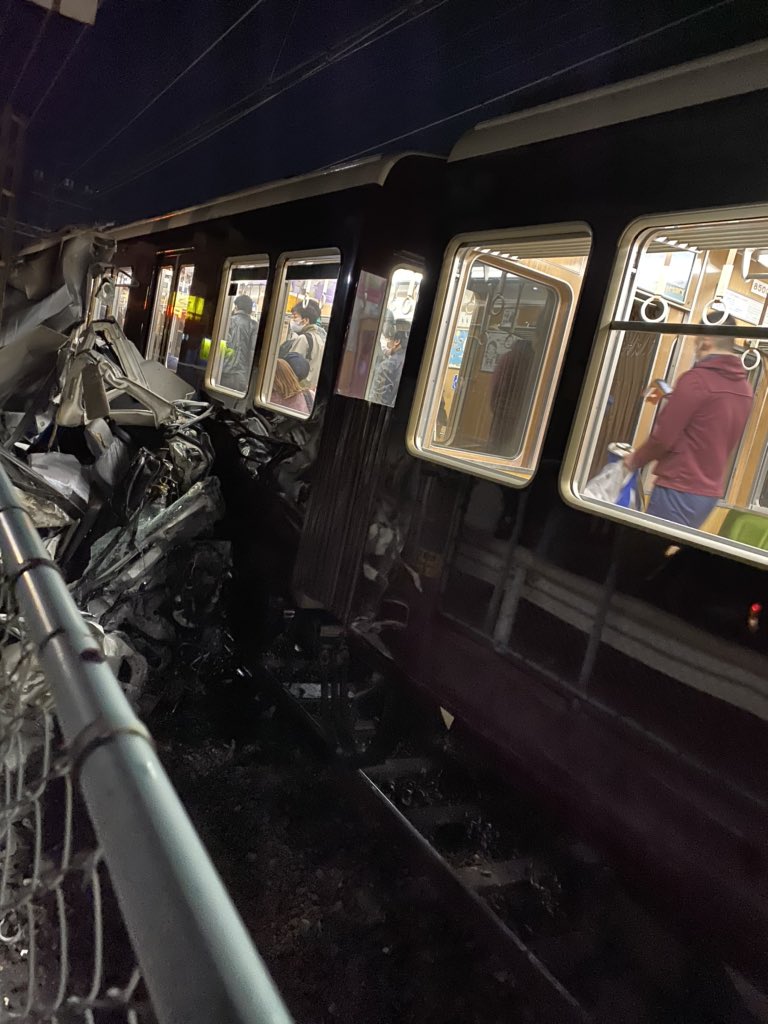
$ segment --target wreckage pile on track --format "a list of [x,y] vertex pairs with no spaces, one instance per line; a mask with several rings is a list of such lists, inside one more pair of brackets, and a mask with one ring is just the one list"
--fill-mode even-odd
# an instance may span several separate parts
[[215,657],[224,642],[214,611],[231,563],[229,542],[216,537],[216,525],[225,513],[220,484],[212,473],[213,451],[204,425],[212,406],[196,400],[193,387],[159,363],[145,360],[113,319],[97,319],[93,313],[110,298],[112,242],[94,233],[82,233],[18,261],[10,273],[0,325],[0,461],[33,520],[51,557],[59,564],[73,594],[128,695],[143,714],[183,676],[187,686],[205,675],[205,661]]

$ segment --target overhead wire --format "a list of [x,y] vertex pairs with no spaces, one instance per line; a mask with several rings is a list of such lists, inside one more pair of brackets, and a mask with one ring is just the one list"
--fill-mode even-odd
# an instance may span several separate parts
[[55,74],[51,79],[45,91],[30,115],[28,121],[28,126],[32,124],[40,110],[47,100],[62,74],[65,70],[86,33],[91,26],[85,23],[79,31],[75,40],[64,59],[60,64]]
[[[550,19],[543,24],[542,31],[550,34],[546,43],[534,54],[529,53],[530,43],[526,39],[526,60],[522,63],[530,63],[532,59],[543,54],[552,49],[551,38],[551,26],[567,18],[572,18],[582,10],[589,10],[590,0],[573,0],[566,11]],[[473,28],[463,29],[461,42],[463,55],[468,53],[468,41],[474,36],[482,32],[483,38],[487,40],[490,26],[503,18],[508,18],[515,15],[519,8],[523,7],[527,0],[519,0],[515,4],[492,16],[486,22],[477,25]],[[509,41],[503,37],[493,46],[474,50],[464,60],[450,60],[451,77],[455,78],[456,72],[478,61],[487,62],[489,57],[497,51],[509,49]],[[375,86],[391,74],[391,68],[379,69],[378,73],[366,80],[367,90],[375,92]],[[455,38],[435,48],[430,51],[430,63],[433,67],[438,63],[436,57],[455,46]],[[420,84],[422,90],[437,84],[435,77],[421,77]],[[578,41],[599,30],[599,27],[594,27],[576,37]],[[502,69],[495,66],[491,69],[493,76],[498,75]],[[568,39],[568,45],[572,45],[573,39]],[[422,74],[424,69],[422,64],[419,69]]]
[[[135,171],[131,170],[129,180],[131,181],[181,155],[246,116],[329,67],[351,56],[444,4],[450,0],[435,0],[403,21],[402,15],[412,8],[412,4],[407,4],[364,29],[346,38],[337,48],[337,52],[331,57],[324,53],[320,58],[311,57],[237,100],[190,132],[176,137],[165,149],[156,150],[143,165],[139,164]],[[117,184],[97,190],[102,194],[122,185],[122,177]],[[242,105],[257,96],[260,100],[243,110]],[[238,112],[229,116],[233,110]]]
[[134,124],[183,78],[218,46],[247,18],[267,0],[256,0],[237,19],[178,74],[158,92],[135,114],[107,140],[89,153],[85,159],[67,175],[71,178],[121,136]]
[[52,13],[52,9],[48,9],[43,17],[39,27],[20,72],[8,97],[7,102],[10,106],[12,102],[16,92],[23,79],[30,64],[41,42]]
[[280,46],[268,80],[268,84],[272,82],[294,24],[302,0],[295,0],[291,17],[289,21]]
[[[405,5],[368,28],[344,40],[335,53],[304,61],[265,85],[241,98],[191,133],[177,137],[169,147],[150,156],[149,161],[115,182],[97,190],[98,194],[105,195],[132,182],[194,148],[238,122],[292,89],[406,26],[450,2],[450,0],[434,0],[430,4],[422,1],[418,10],[414,11],[412,2]],[[242,109],[237,109],[258,94],[259,99]],[[410,11],[409,17],[402,16]],[[286,84],[277,87],[282,81]]]
[[478,111],[490,105],[512,97],[528,90],[547,83],[599,60],[613,55],[639,43],[647,41],[681,25],[733,3],[735,0],[719,0],[707,7],[676,19],[624,42],[608,48],[556,71],[459,110],[355,152],[344,156],[334,163],[357,159],[367,155],[380,152],[386,147],[459,118]]

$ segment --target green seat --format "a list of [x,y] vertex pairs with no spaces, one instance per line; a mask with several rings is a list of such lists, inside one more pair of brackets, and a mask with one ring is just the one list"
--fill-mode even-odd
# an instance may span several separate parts
[[729,512],[725,519],[719,532],[721,536],[743,544],[768,551],[768,516],[734,509]]

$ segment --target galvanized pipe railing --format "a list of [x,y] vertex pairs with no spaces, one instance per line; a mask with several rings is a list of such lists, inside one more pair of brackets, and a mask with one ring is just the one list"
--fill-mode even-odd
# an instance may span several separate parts
[[73,760],[73,768],[107,864],[121,912],[160,1024],[290,1024],[290,1019],[266,969],[156,755],[149,734],[134,713],[71,596],[57,567],[48,557],[38,535],[4,471],[0,467],[0,551],[3,574],[13,587],[27,632],[54,699],[58,721]]

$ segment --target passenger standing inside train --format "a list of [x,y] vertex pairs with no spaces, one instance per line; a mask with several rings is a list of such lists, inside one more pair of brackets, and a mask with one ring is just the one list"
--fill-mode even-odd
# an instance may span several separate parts
[[522,432],[529,403],[528,384],[534,360],[533,346],[529,339],[512,336],[510,347],[496,362],[491,383],[490,401],[492,416],[489,438],[489,451],[509,457],[516,455],[522,443]]
[[230,318],[227,330],[226,343],[233,353],[225,358],[221,374],[221,383],[224,387],[243,392],[247,390],[248,383],[258,327],[258,321],[252,317],[253,307],[253,300],[247,294],[238,294],[234,300],[234,310]]
[[[639,470],[655,460],[656,481],[646,513],[679,524],[699,528],[724,493],[726,472],[733,454],[740,442],[751,411],[753,392],[739,357],[733,354],[733,340],[729,337],[703,336],[696,337],[696,361],[693,367],[681,375],[658,415],[650,436],[637,450],[625,457],[624,464],[628,469]],[[723,322],[724,326],[737,327],[734,318],[728,315]]]
[[306,379],[309,372],[309,365],[306,359],[297,353],[289,353],[285,359],[277,358],[270,402],[284,408],[303,413],[311,412],[314,402],[314,394],[302,381]]
[[290,315],[288,336],[279,349],[279,356],[284,359],[289,353],[297,353],[307,360],[310,368],[306,384],[312,388],[316,388],[326,340],[326,332],[320,323],[321,307],[315,299],[307,298],[297,302],[292,309]]
[[409,325],[407,321],[396,322],[392,310],[386,310],[383,321],[380,340],[381,352],[370,390],[370,399],[388,407],[394,407],[405,358],[405,351],[403,344],[408,339]]

